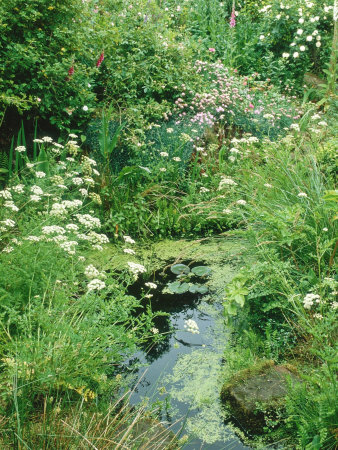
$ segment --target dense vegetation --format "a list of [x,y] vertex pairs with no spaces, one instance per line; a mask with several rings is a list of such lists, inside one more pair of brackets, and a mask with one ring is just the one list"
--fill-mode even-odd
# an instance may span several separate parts
[[[132,429],[145,411],[130,408],[122,389],[128,385],[120,364],[142,345],[154,344],[162,339],[154,327],[155,312],[127,292],[136,279],[147,281],[152,270],[134,259],[137,242],[176,237],[191,239],[224,233],[242,237],[249,241],[248,262],[224,289],[224,321],[234,330],[231,348],[224,343],[230,374],[264,359],[295,364],[303,383],[291,389],[278,420],[267,427],[263,442],[282,441],[285,448],[328,449],[337,446],[337,277],[336,273],[337,233],[337,105],[336,80],[337,38],[337,6],[331,1],[277,1],[161,0],[50,0],[2,0],[0,10],[0,448],[143,448]],[[123,272],[106,271],[97,264],[98,255],[113,243],[131,258]],[[149,295],[149,282],[143,296]]]

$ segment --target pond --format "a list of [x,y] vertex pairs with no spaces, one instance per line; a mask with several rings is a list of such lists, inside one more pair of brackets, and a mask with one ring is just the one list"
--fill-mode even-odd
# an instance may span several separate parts
[[[211,268],[211,276],[199,278],[198,283],[206,285],[209,291],[205,294],[185,292],[181,294],[168,292],[167,286],[177,279],[171,269],[177,258],[167,260],[162,264],[163,269],[154,270],[150,281],[157,283],[157,289],[151,291],[153,296],[149,301],[153,310],[166,312],[169,316],[157,318],[155,324],[160,333],[164,334],[165,338],[162,342],[142,351],[138,351],[130,360],[125,362],[126,366],[137,363],[138,370],[135,375],[135,385],[130,401],[135,405],[148,398],[150,403],[162,403],[160,417],[174,433],[179,433],[184,422],[183,435],[189,434],[190,438],[183,448],[191,450],[201,448],[210,449],[248,449],[235,434],[221,405],[219,395],[221,385],[222,357],[229,332],[224,325],[221,302],[225,283],[231,279],[238,269],[239,257],[242,247],[230,245],[228,241],[198,243],[199,251],[194,254],[204,259],[183,259],[183,255],[179,262],[183,263],[191,269],[203,265]],[[197,324],[199,332],[194,334],[185,328],[189,319]],[[137,296],[144,285],[144,280],[131,287],[130,293]],[[196,282],[196,276],[185,281]]]

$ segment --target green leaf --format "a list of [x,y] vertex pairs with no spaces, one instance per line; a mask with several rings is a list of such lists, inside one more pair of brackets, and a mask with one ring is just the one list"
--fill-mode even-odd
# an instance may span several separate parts
[[198,276],[209,276],[211,273],[211,269],[209,267],[205,266],[198,266],[193,268],[192,268],[191,272]]
[[170,268],[171,272],[177,275],[183,274],[187,274],[190,272],[190,268],[187,266],[183,264],[177,264],[175,265],[174,265]]
[[181,294],[187,292],[189,289],[190,285],[187,283],[186,282],[182,283],[178,281],[176,281],[168,284],[168,288],[172,293],[177,294]]

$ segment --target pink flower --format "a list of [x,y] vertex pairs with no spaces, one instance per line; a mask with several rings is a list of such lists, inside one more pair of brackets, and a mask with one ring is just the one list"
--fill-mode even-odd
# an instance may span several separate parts
[[66,77],[66,81],[69,81],[72,76],[74,73],[74,66],[71,66],[68,71],[68,76]]
[[209,50],[208,48],[209,52],[214,53],[215,52],[215,48],[209,48]]
[[248,107],[253,109],[254,107],[255,106],[251,103],[248,105],[250,106]]
[[100,66],[102,63],[104,59],[104,52],[102,52],[99,58],[96,63],[96,67],[100,67]]
[[236,26],[235,12],[235,8],[233,7],[230,20],[230,27],[233,28]]

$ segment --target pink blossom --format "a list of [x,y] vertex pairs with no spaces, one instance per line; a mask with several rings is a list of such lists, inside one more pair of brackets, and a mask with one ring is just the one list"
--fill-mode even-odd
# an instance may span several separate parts
[[209,48],[209,50],[208,48],[209,52],[214,53],[215,52],[215,48]]
[[230,27],[233,28],[236,26],[235,12],[235,8],[233,7],[230,20]]
[[255,106],[251,103],[248,105],[250,106],[248,107],[253,109],[254,107]]
[[96,67],[100,67],[100,66],[102,63],[104,59],[104,52],[102,52],[99,58],[96,63]]

